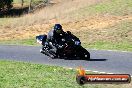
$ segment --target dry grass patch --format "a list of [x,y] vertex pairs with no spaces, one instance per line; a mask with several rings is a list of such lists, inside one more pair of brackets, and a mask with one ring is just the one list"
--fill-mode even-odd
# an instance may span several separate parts
[[61,23],[63,24],[68,22],[71,21],[67,14],[84,6],[95,4],[100,2],[103,0],[55,0],[57,4],[53,5],[54,6],[49,6],[40,11],[39,11],[34,14],[34,13],[26,15],[23,16],[19,18],[15,18],[11,19],[3,25],[2,23],[0,29],[1,27],[0,33],[3,35],[0,35],[0,40],[6,40],[19,39],[23,39],[27,38],[27,39],[35,36],[36,35],[40,34],[47,33],[52,26],[56,23]]
[[108,15],[110,16],[96,16],[83,19],[73,22],[69,22],[65,24],[65,27],[69,27],[69,29],[74,29],[79,30],[80,28],[83,29],[87,30],[100,29],[98,30],[110,27],[115,25],[125,20],[132,20],[132,16],[112,16]]
[[[93,34],[97,34],[96,30],[102,30],[107,31],[103,29],[108,28],[117,24],[123,21],[128,20],[132,20],[132,16],[97,16],[95,17],[94,17],[83,19],[77,21],[69,22],[68,23],[62,22],[63,27],[65,31],[69,30],[73,32],[74,33],[80,34],[80,33],[87,31],[92,32],[96,32]],[[17,39],[27,39],[32,38],[39,34],[47,34],[47,32],[51,29],[54,24],[54,23],[59,22],[60,22],[60,20],[52,19],[53,20],[49,20],[49,21],[42,24],[38,24],[27,26],[19,26],[15,28],[11,29],[13,28],[9,26],[6,27],[6,31],[5,29],[1,29],[0,31],[1,35],[0,36],[0,40],[4,40]],[[82,36],[79,37],[84,38],[85,34],[87,35],[86,33]],[[102,35],[101,37],[103,37]],[[99,35],[98,36],[99,38]]]
[[48,6],[41,10],[37,12],[30,14],[24,15],[24,16],[17,19],[13,19],[8,23],[4,26],[10,26],[12,28],[19,26],[23,26],[37,24],[42,24],[49,21],[49,20],[54,19],[60,20],[62,22],[66,22],[67,20],[70,21],[71,19],[68,14],[69,13],[85,6],[92,5],[100,2],[104,0],[63,0],[58,3],[52,6]]

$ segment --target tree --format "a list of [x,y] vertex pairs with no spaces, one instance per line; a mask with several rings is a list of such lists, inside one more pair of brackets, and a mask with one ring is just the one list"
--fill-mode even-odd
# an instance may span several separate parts
[[29,5],[29,11],[30,13],[31,9],[32,0],[30,0]]
[[44,0],[45,2],[45,3],[49,4],[51,0]]
[[0,0],[0,12],[2,10],[6,10],[4,9],[9,10],[11,8],[12,8],[13,5],[12,4],[13,0]]
[[21,0],[21,6],[23,7],[24,0]]

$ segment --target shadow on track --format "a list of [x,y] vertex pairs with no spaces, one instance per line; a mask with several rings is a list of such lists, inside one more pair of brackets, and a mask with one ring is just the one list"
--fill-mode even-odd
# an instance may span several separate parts
[[64,60],[79,60],[92,61],[107,61],[107,59],[91,59],[87,60],[87,59],[75,58],[64,58]]
[[90,61],[107,61],[107,59],[89,59],[91,60],[87,60]]

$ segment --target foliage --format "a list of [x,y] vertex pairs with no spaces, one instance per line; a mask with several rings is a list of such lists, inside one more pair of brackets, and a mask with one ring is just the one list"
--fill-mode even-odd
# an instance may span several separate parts
[[13,6],[12,5],[13,0],[0,0],[0,11],[7,9],[9,9]]

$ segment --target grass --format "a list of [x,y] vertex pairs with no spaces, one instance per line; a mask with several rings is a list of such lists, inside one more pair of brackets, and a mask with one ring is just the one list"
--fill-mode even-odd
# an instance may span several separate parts
[[4,44],[5,46],[5,44],[9,45],[13,45],[11,44],[16,45],[39,45],[37,44],[35,39],[23,39],[21,40],[12,40],[0,41],[0,44]]
[[126,0],[128,1],[124,0],[107,0],[101,3],[98,3],[94,5],[88,6],[86,6],[80,9],[70,13],[74,15],[73,16],[74,18],[76,14],[80,16],[81,17],[86,17],[87,15],[92,16],[99,14],[103,14],[114,15],[118,16],[131,15],[132,13],[132,9],[131,11],[132,7],[132,0]]
[[[13,0],[13,3],[16,3],[21,4],[21,0]],[[24,0],[24,3],[28,3],[30,1],[28,0]]]
[[[132,51],[132,45],[131,47],[132,43],[132,21],[124,21],[120,23],[108,28],[106,28],[99,30],[98,29],[93,31],[93,30],[84,31],[76,32],[75,33],[79,38],[80,36],[81,42],[82,40],[82,45],[88,48],[103,49],[119,50],[128,51]],[[81,35],[82,34],[84,35]]]
[[9,19],[5,18],[0,18],[0,26],[4,26],[6,23],[10,22],[10,19],[8,18]]
[[[131,84],[132,83],[128,84],[87,84],[83,86],[79,86],[76,82],[75,78],[77,73],[77,71],[55,66],[50,66],[37,64],[33,64],[29,63],[21,62],[10,61],[0,60],[0,88],[83,88],[81,87],[86,88],[112,88],[130,88]],[[91,74],[91,72],[86,72],[89,74]]]
[[108,42],[100,41],[96,41],[96,42],[89,44],[83,44],[83,46],[90,49],[94,49],[105,50],[114,50],[127,51],[132,51],[132,45],[131,47],[132,44],[124,41],[125,42],[119,43]]

